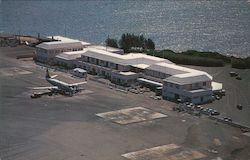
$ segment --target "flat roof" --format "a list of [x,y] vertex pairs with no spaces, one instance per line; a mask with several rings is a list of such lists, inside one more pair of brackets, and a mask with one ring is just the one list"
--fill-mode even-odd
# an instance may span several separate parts
[[[111,47],[107,47],[98,45],[92,45],[81,51],[70,52],[58,55],[57,57],[68,59],[74,59],[76,56],[77,58],[81,55],[89,57],[122,65],[127,66],[131,66],[143,69],[151,70],[156,71],[167,74],[172,75],[164,80],[166,81],[179,84],[190,84],[198,82],[208,81],[212,81],[212,76],[205,72],[185,67],[179,66],[170,61],[169,60],[141,53],[135,53],[123,54],[123,55],[111,52],[122,50],[120,49]],[[51,44],[53,49],[53,45],[62,47],[61,46],[68,45],[71,47],[75,45],[82,45],[80,41],[60,36],[54,36],[54,39],[62,40],[55,42],[46,42],[37,46],[44,46],[50,48]],[[67,47],[69,46],[64,46]]]
[[119,72],[119,74],[128,76],[131,75],[136,75],[138,73],[127,71],[129,72]]
[[118,54],[106,51],[93,48],[86,48],[87,52],[86,52],[82,55],[86,56],[102,60],[107,61],[118,64],[125,65],[135,65],[139,64],[152,65],[152,64],[160,62],[172,63],[174,63],[170,61],[165,59],[151,56],[141,53],[131,53],[123,55]]
[[80,54],[80,55],[85,53],[87,51],[85,50],[81,50],[79,51],[73,51],[67,52],[63,52],[64,54],[71,55]]
[[144,64],[135,64],[131,66],[142,69],[148,68],[150,65]]
[[[92,44],[91,43],[83,41],[78,40],[76,39],[72,39],[67,37],[59,36],[53,36],[53,39],[63,42],[82,42],[80,43],[84,46],[88,46]],[[52,36],[47,37],[52,39]]]
[[81,42],[79,40],[73,39],[67,37],[59,36],[48,36],[47,38],[53,39],[52,38],[55,40],[62,42]]
[[212,90],[214,91],[218,91],[222,90],[223,84],[221,83],[216,82],[212,81],[211,86],[212,84]]
[[179,66],[175,64],[163,63],[157,63],[155,64],[154,64],[148,67],[147,70],[151,70],[160,72],[170,75],[174,75],[179,74],[188,73],[188,72],[187,68]]
[[116,48],[107,46],[97,45],[92,45],[88,46],[88,48],[92,48],[106,51],[114,53],[115,52],[124,52],[123,49]]
[[146,79],[142,78],[140,78],[136,79],[140,82],[140,81],[146,83],[157,86],[163,86],[163,84],[158,82]]
[[74,39],[66,38],[68,37],[59,36],[48,36],[47,38],[53,39],[51,38],[53,37],[54,40],[58,40],[56,41],[48,42],[44,42],[36,46],[36,47],[46,49],[52,49],[69,48],[73,48],[86,47],[92,44],[90,44],[90,43]]
[[95,48],[87,48],[83,50],[85,51],[78,51],[84,56],[90,57],[110,62],[117,64],[136,67],[141,69],[145,69],[157,71],[163,73],[165,73],[173,76],[167,77],[166,81],[179,84],[187,84],[206,81],[211,81],[213,77],[205,72],[203,72],[198,70],[192,69],[185,67],[179,66],[166,59],[155,57],[140,53],[131,53],[124,55],[109,52],[104,50],[100,50]]
[[212,90],[202,89],[198,89],[189,91],[191,93],[198,93],[211,91]]
[[73,54],[68,52],[64,52],[64,53],[59,54],[55,57],[57,58],[67,60],[73,60],[81,57],[82,52],[76,53]]
[[74,68],[73,71],[77,71],[82,73],[86,73],[87,71],[81,68]]
[[45,49],[49,50],[54,49],[69,48],[79,48],[83,47],[81,43],[82,42],[66,42],[58,41],[55,41],[51,42],[44,42],[36,46],[36,47]]
[[147,68],[148,70],[152,70],[167,74],[170,75],[172,75],[164,80],[171,83],[176,83],[181,85],[184,84],[190,84],[198,82],[210,81],[212,80],[212,76],[205,72],[189,68],[180,66],[175,64],[166,63],[160,62],[162,63],[157,63],[152,65]]
[[180,77],[177,76],[179,75],[174,75],[169,77],[163,80],[171,83],[182,85],[189,84],[191,84],[201,82],[211,81],[212,79],[206,74],[201,72],[201,74],[197,74],[195,75],[192,73],[186,73],[191,75],[190,76]]

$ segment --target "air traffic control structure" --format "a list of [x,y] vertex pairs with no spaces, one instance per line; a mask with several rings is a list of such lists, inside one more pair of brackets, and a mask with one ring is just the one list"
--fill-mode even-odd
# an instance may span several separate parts
[[53,42],[45,42],[37,45],[36,54],[35,58],[40,62],[65,66],[69,68],[81,68],[87,71],[91,74],[102,76],[117,84],[125,86],[129,86],[140,83],[148,86],[162,88],[162,98],[170,100],[177,100],[186,101],[198,104],[206,103],[212,101],[213,91],[217,91],[222,89],[222,84],[214,82],[212,76],[205,72],[177,65],[166,59],[151,56],[141,53],[131,53],[125,54],[122,49],[95,45],[89,43],[60,36],[53,36],[53,39],[58,40]]

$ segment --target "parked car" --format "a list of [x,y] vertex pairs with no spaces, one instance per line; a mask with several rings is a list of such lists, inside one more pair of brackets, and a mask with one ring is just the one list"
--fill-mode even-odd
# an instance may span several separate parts
[[217,111],[217,110],[213,110],[211,113],[212,116],[216,116],[221,114]]
[[224,90],[223,88],[220,92],[222,96],[225,96],[226,92],[225,88]]
[[229,73],[231,77],[235,77],[238,76],[238,73],[234,72],[231,72]]
[[232,122],[232,119],[228,117],[223,117],[223,120],[226,122]]
[[243,79],[239,76],[237,76],[236,78],[237,80],[241,80]]
[[212,112],[215,110],[211,108],[208,108],[207,112],[211,113]]
[[211,113],[207,110],[209,110],[209,108],[204,108],[201,110],[201,114],[202,113],[206,115],[209,115]]
[[161,100],[161,97],[159,96],[155,96],[154,99],[157,100]]
[[217,93],[215,94],[219,96],[221,96],[219,97],[225,96],[225,92],[227,92],[223,89]]
[[239,110],[242,110],[243,108],[244,107],[240,104],[238,104],[237,107]]
[[189,104],[190,105],[186,105],[186,108],[189,110],[193,109],[191,108],[193,107]]
[[215,99],[218,100],[222,98],[218,95],[215,95]]
[[201,106],[199,105],[195,106],[194,105],[194,109],[199,110],[201,110]]

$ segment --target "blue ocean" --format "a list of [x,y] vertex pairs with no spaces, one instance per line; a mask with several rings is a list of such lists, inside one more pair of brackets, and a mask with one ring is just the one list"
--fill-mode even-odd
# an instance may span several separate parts
[[171,49],[175,51],[182,51],[192,49],[202,51],[214,51],[226,54],[233,54],[237,56],[250,56],[250,0],[0,0],[0,32],[35,35],[39,33],[44,36],[53,35],[62,35],[98,44],[104,44],[106,37],[119,39],[122,33],[130,32],[128,33],[142,34],[148,38],[151,38],[156,44],[157,49]]

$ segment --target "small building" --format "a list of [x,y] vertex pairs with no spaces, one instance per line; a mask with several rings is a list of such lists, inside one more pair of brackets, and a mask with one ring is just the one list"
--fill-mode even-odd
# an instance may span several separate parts
[[135,83],[136,83],[137,78],[141,75],[140,74],[132,72],[112,72],[111,75],[111,82],[112,82],[119,85],[126,86],[126,87],[130,86]]
[[170,100],[177,101],[178,99],[182,101],[183,102],[191,102],[195,104],[202,104],[207,103],[212,101],[212,93],[213,95],[211,83],[212,81],[212,76],[211,76],[204,72],[198,71],[193,71],[192,73],[180,74],[171,76],[165,79],[163,85],[163,90],[162,94],[163,98]]
[[51,38],[56,41],[48,42],[44,42],[36,46],[36,55],[35,57],[38,61],[46,63],[53,64],[53,61],[56,56],[61,53],[65,52],[80,51],[84,48],[90,45],[90,43],[84,42],[78,40],[70,39],[65,37],[59,36],[55,36]]
[[71,52],[65,52],[61,53],[56,56],[55,57],[53,61],[53,65],[54,64],[66,67],[67,68],[73,68],[77,67],[75,65],[76,61],[80,58],[82,53],[84,52],[82,51],[75,51]]
[[75,76],[82,78],[85,78],[86,80],[87,76],[87,71],[83,69],[79,68],[75,68],[75,70],[74,68],[72,74]]

